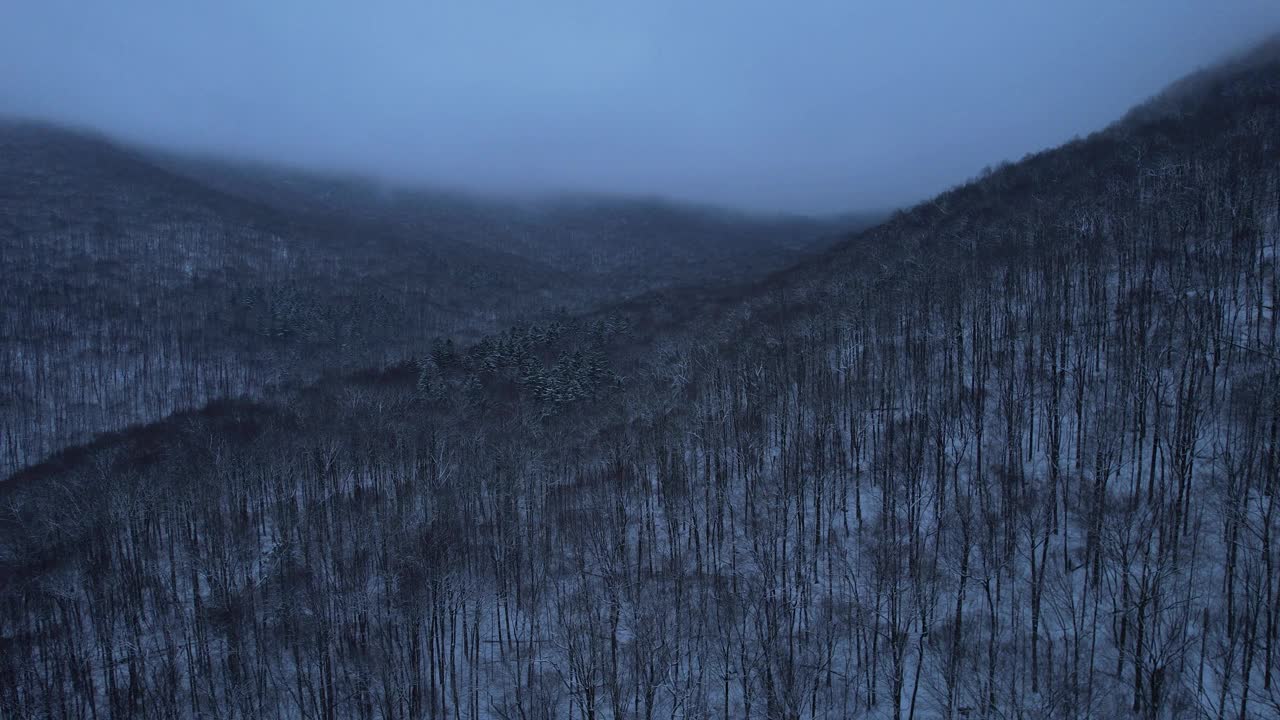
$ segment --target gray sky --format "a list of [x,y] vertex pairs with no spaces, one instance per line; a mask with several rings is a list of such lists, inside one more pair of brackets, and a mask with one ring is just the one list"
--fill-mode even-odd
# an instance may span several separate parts
[[6,0],[0,14],[0,112],[79,123],[150,143],[488,190],[574,190],[655,194],[764,210],[831,212],[900,204],[927,196],[976,174],[981,168],[1096,130],[1178,77],[1280,28],[1280,3],[1273,0],[842,0],[451,0]]

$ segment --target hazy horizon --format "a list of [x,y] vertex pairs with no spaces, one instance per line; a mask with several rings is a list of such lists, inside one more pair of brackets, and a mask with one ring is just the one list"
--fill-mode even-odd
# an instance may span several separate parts
[[886,8],[814,1],[799,8],[764,2],[594,4],[568,0],[532,5],[494,0],[450,8],[389,1],[363,5],[231,2],[182,8],[152,0],[127,0],[105,7],[54,0],[20,6],[0,32],[0,113],[89,128],[123,140],[182,151],[482,192],[642,195],[766,212],[826,214],[902,206],[975,176],[982,167],[1017,158],[1101,128],[1170,83],[1280,29],[1280,4],[1246,0],[1211,5],[1193,2],[1073,3],[1050,9],[989,0],[960,7],[937,2]]

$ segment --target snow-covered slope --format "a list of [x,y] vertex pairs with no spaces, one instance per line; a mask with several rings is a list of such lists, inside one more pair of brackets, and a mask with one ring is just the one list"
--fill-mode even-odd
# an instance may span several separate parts
[[1138,114],[1092,137],[1024,159],[851,238],[821,258],[731,292],[660,292],[592,316],[517,328],[391,371],[331,380],[262,404],[218,406],[86,448],[20,474],[0,491],[0,709],[17,717],[920,718],[1275,717],[1280,711],[1280,547],[1280,380],[1275,301],[1280,282],[1280,62],[1264,61],[1225,68],[1157,114]]

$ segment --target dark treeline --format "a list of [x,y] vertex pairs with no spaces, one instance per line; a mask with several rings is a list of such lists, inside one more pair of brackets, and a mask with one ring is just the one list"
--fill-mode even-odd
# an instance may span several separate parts
[[[183,158],[158,158],[102,140],[44,127],[0,122],[0,300],[0,478],[100,432],[160,418],[220,398],[255,397],[280,384],[310,382],[323,373],[384,366],[410,358],[437,335],[472,341],[516,320],[541,318],[561,309],[577,312],[676,283],[719,283],[783,266],[820,239],[825,224],[795,220],[765,221],[675,205],[599,199],[567,205],[518,206],[404,190],[381,190],[366,182],[214,165]],[[738,266],[725,261],[736,250],[746,255]]]
[[7,717],[428,718],[738,718],[1275,717],[1280,711],[1280,551],[1274,546],[1280,455],[1280,360],[1274,304],[1280,284],[1280,55],[1272,52],[1221,72],[1101,133],[997,170],[858,236],[826,256],[705,309],[682,307],[679,293],[627,305],[620,315],[526,325],[467,346],[422,346],[416,362],[326,382],[257,404],[221,404],[79,450],[14,476],[0,501],[0,708]]

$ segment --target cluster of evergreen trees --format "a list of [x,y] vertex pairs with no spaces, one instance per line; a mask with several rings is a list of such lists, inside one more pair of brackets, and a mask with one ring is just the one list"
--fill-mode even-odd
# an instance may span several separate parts
[[607,345],[625,332],[625,320],[615,314],[587,325],[574,319],[554,320],[545,324],[520,324],[501,334],[485,337],[460,354],[450,339],[436,340],[429,356],[415,362],[418,372],[416,389],[419,396],[430,401],[449,401],[461,396],[473,405],[485,405],[492,402],[526,398],[547,406],[547,411],[581,400],[599,397],[604,390],[619,386],[622,378],[612,369],[606,353]]

